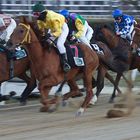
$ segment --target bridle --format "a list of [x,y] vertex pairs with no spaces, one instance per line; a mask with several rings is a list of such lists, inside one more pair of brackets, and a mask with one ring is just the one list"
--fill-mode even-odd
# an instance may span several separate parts
[[30,28],[30,25],[22,24],[24,23],[19,23],[19,25],[24,27],[28,30],[27,31],[23,40],[19,43],[20,45],[26,43],[26,44],[30,44],[31,42]]

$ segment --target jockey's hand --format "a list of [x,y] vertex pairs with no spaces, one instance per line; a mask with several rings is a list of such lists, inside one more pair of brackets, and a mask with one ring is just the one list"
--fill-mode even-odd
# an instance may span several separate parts
[[70,41],[75,41],[76,39],[76,37],[75,36],[71,36]]
[[5,44],[7,42],[4,40],[0,39],[0,44]]
[[116,32],[116,35],[119,36],[121,35],[120,32]]

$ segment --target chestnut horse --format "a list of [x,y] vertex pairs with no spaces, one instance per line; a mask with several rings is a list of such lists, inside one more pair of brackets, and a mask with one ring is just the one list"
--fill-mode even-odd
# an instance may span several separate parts
[[[13,70],[14,74],[13,72],[13,77],[17,77],[24,80],[25,81],[27,85],[22,94],[21,95],[20,101],[21,105],[25,105],[26,103],[27,98],[32,91],[33,91],[36,86],[36,82],[32,69],[31,70],[30,68],[31,76],[30,78],[26,73],[27,69],[28,71],[30,67],[31,68],[31,64],[28,57],[23,58],[18,60],[13,60],[13,68],[14,68]],[[10,62],[7,58],[7,56],[5,52],[0,52],[0,85],[3,82],[8,80],[11,79],[10,74]],[[25,48],[24,46],[23,48]]]
[[[101,26],[96,28],[95,31],[94,36],[95,34],[95,40],[101,41],[105,43],[110,49],[112,53],[112,57],[113,56],[110,60],[105,62],[108,67],[108,69],[112,70],[112,71],[117,73],[116,80],[116,82],[117,86],[120,79],[123,74],[123,72],[128,71],[130,68],[130,64],[132,59],[132,55],[131,54],[129,42],[128,42],[120,37],[116,36],[113,32],[109,27],[105,25],[106,26]],[[112,102],[114,101],[115,93],[116,88],[115,87],[112,95],[110,99],[110,102]],[[126,78],[126,80],[130,85],[130,83]]]
[[29,24],[25,21],[23,22],[25,23],[20,23],[16,28],[13,33],[10,40],[13,45],[22,44],[27,44],[27,50],[29,55],[35,71],[35,75],[38,81],[39,81],[38,88],[41,94],[41,102],[43,106],[41,107],[41,111],[48,111],[49,107],[52,103],[56,103],[56,98],[51,100],[48,100],[48,96],[49,92],[53,86],[57,85],[62,82],[64,81],[68,81],[70,87],[71,93],[70,93],[72,97],[73,93],[74,90],[74,92],[78,90],[78,86],[76,85],[75,78],[79,75],[83,74],[84,85],[86,88],[86,94],[87,92],[85,99],[80,108],[77,112],[77,116],[78,115],[82,114],[85,110],[91,99],[93,95],[92,86],[92,74],[95,72],[99,65],[99,60],[97,55],[94,51],[92,52],[89,47],[88,47],[84,44],[80,43],[76,46],[80,47],[84,54],[85,65],[84,68],[82,68],[76,67],[71,69],[68,73],[64,73],[61,66],[60,57],[57,52],[55,47],[48,45],[44,46],[46,47],[42,47],[34,31]]

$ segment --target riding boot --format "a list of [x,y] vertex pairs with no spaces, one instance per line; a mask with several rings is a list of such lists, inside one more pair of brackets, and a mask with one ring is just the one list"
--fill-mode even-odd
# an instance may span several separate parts
[[71,67],[68,63],[67,59],[67,55],[64,53],[65,54],[61,54],[62,62],[64,72],[68,72],[71,68]]
[[1,95],[0,93],[0,102],[3,101],[9,100],[10,99],[9,95]]

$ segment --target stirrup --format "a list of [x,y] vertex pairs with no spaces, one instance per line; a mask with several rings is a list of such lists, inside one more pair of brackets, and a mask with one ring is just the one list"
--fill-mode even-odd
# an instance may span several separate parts
[[66,62],[63,66],[63,68],[64,72],[68,72],[71,68],[71,66],[67,63]]

